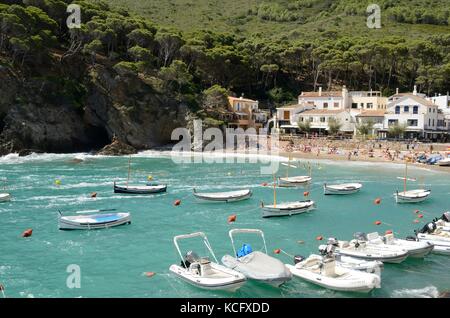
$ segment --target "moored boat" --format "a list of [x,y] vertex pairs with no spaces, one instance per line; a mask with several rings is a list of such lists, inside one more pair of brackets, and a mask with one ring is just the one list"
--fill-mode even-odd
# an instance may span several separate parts
[[301,259],[295,259],[296,264],[294,265],[286,264],[293,275],[314,284],[333,290],[351,292],[362,292],[367,293],[376,288],[381,288],[381,279],[378,275],[346,268],[339,266],[333,257],[325,257],[314,254],[303,260]]
[[0,193],[0,202],[6,202],[11,200],[11,195],[8,193]]
[[59,228],[61,230],[88,230],[101,229],[113,227],[126,224],[131,224],[131,215],[127,212],[111,213],[103,214],[105,213],[84,215],[63,216],[60,211],[58,218]]
[[336,254],[344,255],[352,257],[357,258],[368,260],[376,260],[389,263],[400,263],[404,261],[408,256],[408,252],[405,250],[397,247],[385,248],[377,246],[367,244],[367,241],[354,239],[350,241],[339,241],[333,238],[329,238],[329,244],[332,244],[336,246]]
[[194,188],[194,196],[200,199],[213,202],[232,202],[244,200],[250,198],[252,195],[252,191],[249,189],[238,190],[232,191],[223,192],[205,193],[201,193],[197,192]]
[[153,194],[157,193],[166,192],[167,188],[167,185],[122,185],[117,185],[114,181],[114,193],[133,194]]
[[432,252],[434,245],[428,242],[423,242],[407,240],[395,238],[393,233],[386,234],[382,236],[379,235],[377,231],[372,233],[367,234],[367,242],[370,244],[387,245],[400,247],[408,252],[409,257],[416,258],[422,258]]
[[269,205],[265,205],[262,202],[261,206],[263,213],[263,218],[285,216],[290,216],[307,212],[315,209],[315,202],[311,200],[306,200],[302,201],[284,202]]
[[292,177],[280,177],[279,180],[279,186],[285,187],[287,186],[291,186],[304,185],[308,183],[312,180],[312,177],[308,176],[296,176]]
[[[226,266],[243,274],[249,279],[269,284],[275,287],[278,287],[291,279],[292,275],[286,266],[279,260],[267,254],[267,248],[263,231],[256,229],[234,229],[229,231],[229,235],[233,248],[234,256],[228,255],[224,255],[222,258],[222,263]],[[247,244],[244,244],[241,249],[237,252],[235,245],[233,236],[239,233],[256,234],[262,238],[263,244],[264,252],[258,251],[253,251],[251,247]]]
[[[240,288],[246,281],[246,277],[242,274],[219,264],[208,240],[206,235],[202,232],[197,232],[195,233],[175,236],[173,240],[175,246],[181,259],[181,265],[174,264],[170,266],[169,270],[179,278],[188,283],[199,288],[210,290],[223,290],[233,292]],[[204,244],[213,258],[215,262],[210,261],[208,257],[199,257],[194,251],[189,251],[183,256],[177,241],[198,237],[203,239]]]
[[436,162],[437,165],[442,166],[450,166],[450,157],[446,158],[440,160]]
[[324,194],[327,195],[337,194],[339,195],[352,194],[358,192],[359,192],[362,187],[362,183],[345,183],[343,184],[336,184],[332,185],[324,184]]
[[424,201],[430,196],[431,192],[430,190],[420,189],[414,189],[416,190],[411,190],[399,192],[397,191],[394,195],[395,198],[397,203],[418,203]]

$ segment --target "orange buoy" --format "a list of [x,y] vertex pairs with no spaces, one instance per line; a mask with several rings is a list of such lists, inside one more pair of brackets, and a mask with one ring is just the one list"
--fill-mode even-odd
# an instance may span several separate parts
[[421,211],[419,210],[418,210],[413,211],[417,214]]
[[309,191],[306,191],[302,194],[306,197],[309,196]]
[[28,229],[26,230],[22,233],[22,237],[30,237],[32,234],[33,230],[32,229]]
[[416,219],[412,222],[415,223],[419,223],[420,221]]
[[281,250],[279,249],[275,249],[274,252],[276,254],[280,254]]
[[423,214],[419,214],[418,217],[419,218],[423,218],[424,215]]
[[374,222],[375,225],[381,225],[382,222],[377,220],[377,221]]
[[145,272],[145,276],[150,278],[151,277],[152,277],[157,273],[153,272]]
[[237,216],[234,214],[229,216],[227,221],[229,222],[227,223],[231,223],[236,221]]
[[264,186],[267,186],[267,183],[265,182],[260,185]]
[[385,234],[391,234],[394,232],[391,230],[387,230],[386,229]]
[[96,192],[92,192],[94,193],[91,193],[91,198],[96,198],[97,197],[97,193]]
[[181,204],[181,200],[179,199],[178,199],[174,201],[174,206],[179,206]]
[[377,198],[374,200],[374,204],[379,205],[381,202],[381,198]]
[[317,235],[316,240],[322,241],[320,240],[323,240],[323,236],[318,236]]

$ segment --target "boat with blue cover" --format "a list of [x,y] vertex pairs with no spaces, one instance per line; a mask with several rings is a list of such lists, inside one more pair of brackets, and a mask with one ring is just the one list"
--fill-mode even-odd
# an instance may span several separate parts
[[[131,216],[129,212],[103,213],[84,215],[63,216],[61,212],[59,212],[58,221],[60,230],[90,230],[108,228],[126,224],[131,224]],[[88,213],[91,211],[80,211],[79,213]],[[98,212],[102,210],[97,210],[94,212]]]

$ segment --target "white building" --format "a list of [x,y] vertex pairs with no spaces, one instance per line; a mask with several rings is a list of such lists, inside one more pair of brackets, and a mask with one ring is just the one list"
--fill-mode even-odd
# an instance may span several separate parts
[[406,129],[404,137],[409,139],[416,138],[437,139],[443,132],[443,128],[438,121],[443,119],[443,115],[439,111],[438,106],[418,95],[416,91],[412,93],[395,94],[396,98],[389,98],[393,101],[388,106],[387,112],[384,117],[383,127],[380,131],[380,137],[386,137],[390,127],[394,125],[404,125]]
[[355,122],[348,110],[338,109],[334,110],[318,109],[313,109],[311,110],[307,110],[299,114],[299,122],[309,122],[310,126],[312,132],[317,132],[321,133],[329,130],[329,126],[330,118],[336,119],[339,123],[341,125],[340,130],[343,133],[350,134],[354,133],[355,126]]

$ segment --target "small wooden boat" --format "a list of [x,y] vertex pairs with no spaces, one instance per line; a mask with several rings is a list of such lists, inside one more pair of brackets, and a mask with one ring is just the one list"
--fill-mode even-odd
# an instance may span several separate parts
[[0,202],[6,202],[11,200],[11,195],[8,193],[0,193]]
[[427,199],[431,193],[431,190],[419,189],[414,189],[416,190],[411,190],[399,192],[397,191],[394,195],[397,203],[416,203],[421,202]]
[[394,198],[395,196],[396,203],[416,203],[421,202],[427,199],[431,193],[431,190],[421,189],[407,190],[407,181],[417,181],[414,179],[408,178],[408,160],[405,161],[405,176],[397,178],[404,181],[403,191],[394,193]]
[[[181,265],[174,264],[170,266],[169,270],[179,278],[194,286],[204,289],[211,290],[223,290],[233,292],[240,288],[246,281],[246,277],[242,274],[219,264],[207,238],[203,232],[199,232],[195,233],[175,236],[173,240],[176,248],[181,258]],[[201,237],[207,249],[212,256],[215,262],[211,262],[208,257],[199,257],[194,251],[189,251],[183,256],[179,246],[178,241],[184,239],[193,238],[196,237]]]
[[358,192],[359,192],[362,187],[362,184],[358,183],[343,183],[345,184],[340,184],[330,185],[324,184],[324,193],[325,195],[329,195],[338,194],[336,195],[352,194]]
[[[59,230],[90,230],[108,228],[121,225],[127,224],[131,224],[131,218],[130,213],[126,212],[112,213],[105,213],[85,215],[64,216],[60,213],[58,218],[59,224]],[[76,212],[79,213],[88,213],[89,211]]]
[[263,218],[281,216],[289,216],[306,212],[311,210],[315,208],[315,202],[311,200],[299,201],[287,202],[277,203],[276,192],[276,180],[274,175],[273,191],[274,189],[273,196],[273,204],[269,205],[265,205],[264,202],[261,202],[262,216]]
[[250,198],[252,195],[252,191],[249,189],[240,190],[224,192],[204,193],[200,193],[196,192],[196,189],[194,189],[194,196],[200,199],[213,202],[232,202],[244,200]]
[[117,185],[114,181],[114,193],[138,194],[153,194],[157,193],[166,192],[167,188],[167,185],[123,185],[125,186]]
[[309,176],[295,176],[293,177],[281,177],[279,178],[279,182],[280,186],[284,186],[284,187],[288,186],[292,186],[303,185],[308,183],[313,179]]
[[303,201],[286,202],[270,205],[265,205],[262,203],[261,207],[263,211],[263,218],[281,216],[289,216],[306,212],[315,209],[315,202],[311,200],[307,200]]
[[292,158],[289,154],[289,159],[288,163],[280,163],[283,165],[287,167],[286,173],[286,177],[280,177],[279,180],[279,186],[282,187],[293,187],[301,185],[304,185],[308,183],[312,180],[311,173],[311,166],[309,166],[310,174],[309,176],[297,176],[289,177],[289,167],[298,168],[297,166],[293,165],[290,164]]

